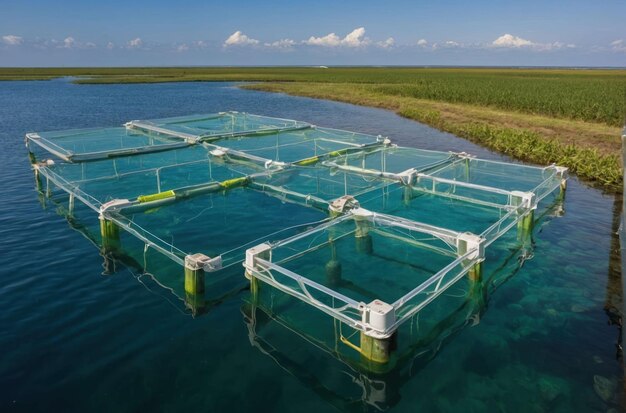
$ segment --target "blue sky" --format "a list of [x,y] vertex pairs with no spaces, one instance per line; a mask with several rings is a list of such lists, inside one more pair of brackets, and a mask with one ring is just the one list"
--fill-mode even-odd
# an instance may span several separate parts
[[41,1],[19,0],[0,2],[0,66],[247,65],[481,65],[626,66],[626,1],[536,1],[512,2],[490,1],[323,1],[188,1],[168,2],[159,0],[147,1]]

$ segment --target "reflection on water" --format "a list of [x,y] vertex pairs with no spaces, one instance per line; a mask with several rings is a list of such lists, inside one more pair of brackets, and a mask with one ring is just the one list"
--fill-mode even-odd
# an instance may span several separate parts
[[620,243],[619,230],[621,221],[623,204],[621,196],[615,196],[612,218],[612,230],[611,243],[609,257],[609,263],[608,280],[606,288],[606,298],[604,306],[604,310],[607,316],[609,325],[614,326],[617,328],[615,348],[616,348],[616,359],[621,362],[623,357],[622,340],[622,321],[624,304],[623,299],[622,274],[621,252]]

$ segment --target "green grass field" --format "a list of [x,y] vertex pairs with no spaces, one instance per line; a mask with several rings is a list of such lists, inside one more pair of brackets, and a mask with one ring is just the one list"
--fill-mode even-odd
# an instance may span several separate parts
[[459,135],[517,158],[542,164],[553,162],[564,164],[580,176],[610,189],[619,189],[622,179],[619,136],[626,116],[626,70],[521,69],[457,68],[381,68],[367,67],[323,68],[305,67],[197,68],[32,68],[0,69],[0,80],[43,80],[63,76],[76,76],[75,82],[83,84],[178,82],[185,81],[242,81],[258,83],[251,88],[342,101],[394,110],[401,115]]

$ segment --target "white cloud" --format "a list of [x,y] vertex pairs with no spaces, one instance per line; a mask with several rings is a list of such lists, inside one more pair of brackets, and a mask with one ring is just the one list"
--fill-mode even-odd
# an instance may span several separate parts
[[63,45],[60,47],[68,49],[72,48],[76,46],[76,42],[74,38],[70,36],[67,36],[63,41]]
[[142,39],[138,37],[136,38],[131,40],[127,42],[127,47],[132,49],[133,48],[138,48],[142,47],[143,43]]
[[264,43],[264,46],[277,49],[287,50],[291,50],[296,44],[295,40],[290,39],[286,38],[270,43]]
[[626,43],[623,39],[619,39],[610,43],[611,49],[615,51],[622,52],[626,52]]
[[255,39],[249,37],[240,31],[236,31],[230,36],[226,39],[223,45],[224,47],[235,46],[256,45],[260,42]]
[[179,52],[185,52],[189,50],[189,46],[187,44],[183,43],[184,44],[181,44],[175,49]]
[[23,38],[19,36],[13,35],[4,35],[6,36],[2,36],[2,42],[8,45],[14,46],[21,45],[23,42]]
[[312,36],[307,40],[303,41],[304,44],[316,46],[333,47],[343,46],[356,48],[357,47],[361,47],[369,45],[371,42],[369,38],[365,37],[365,27],[358,27],[348,34],[342,39],[334,33],[331,33],[322,37],[316,37]]
[[496,47],[509,47],[517,48],[527,46],[532,46],[534,43],[528,40],[509,34],[504,34],[492,42],[492,45]]
[[376,45],[382,48],[387,49],[392,48],[395,44],[395,40],[393,37],[389,37],[389,38],[383,41],[380,41],[376,43]]
[[350,33],[342,40],[342,44],[344,44],[349,47],[360,47],[369,44],[369,39],[364,37],[365,33],[365,27],[359,27]]
[[110,42],[108,42],[106,46],[107,49],[111,50],[115,47],[114,43]]
[[421,39],[417,41],[417,45],[421,47],[425,47],[429,44],[428,43],[426,39]]
[[515,49],[524,48],[532,49],[538,51],[546,51],[565,48],[574,48],[577,46],[573,44],[566,44],[558,41],[551,43],[538,43],[509,34],[505,34],[496,39],[491,44],[492,47],[503,48],[511,48]]
[[205,42],[201,40],[193,42],[193,45],[198,48],[204,48],[208,47],[208,44]]
[[444,46],[449,47],[459,47],[461,46],[458,42],[450,40],[449,40],[444,43]]
[[305,44],[317,46],[333,47],[341,45],[341,39],[335,33],[331,33],[327,35],[322,37],[317,37],[311,36],[309,39],[304,41]]
[[50,44],[58,48],[71,49],[92,49],[97,47],[96,43],[90,42],[83,42],[77,41],[73,36],[68,36],[62,41],[58,41],[54,39],[50,40]]

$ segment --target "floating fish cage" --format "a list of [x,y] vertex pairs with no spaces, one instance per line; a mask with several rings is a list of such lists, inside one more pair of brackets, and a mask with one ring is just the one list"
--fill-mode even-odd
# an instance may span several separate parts
[[[38,184],[45,195],[58,188],[68,195],[67,211],[70,216],[78,211],[76,200],[99,218],[100,243],[105,251],[119,253],[129,249],[128,243],[138,244],[144,253],[154,251],[180,270],[169,278],[194,314],[203,308],[218,281],[226,278],[249,279],[252,300],[265,290],[277,291],[354,333],[334,335],[376,371],[389,364],[397,347],[399,327],[443,299],[447,291],[463,282],[469,291],[482,282],[488,262],[496,273],[511,245],[524,246],[536,220],[535,210],[544,208],[544,199],[558,199],[566,189],[567,169],[554,165],[539,167],[478,159],[466,153],[439,152],[395,146],[389,138],[314,126],[304,122],[233,112],[215,114],[129,122],[121,127],[26,134],[26,143]],[[266,311],[278,317],[276,307]]]

